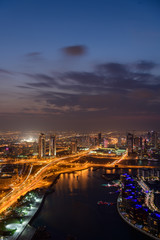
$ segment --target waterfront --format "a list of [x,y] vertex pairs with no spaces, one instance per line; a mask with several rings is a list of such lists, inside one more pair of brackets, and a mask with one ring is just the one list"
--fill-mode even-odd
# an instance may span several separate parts
[[[66,173],[61,175],[55,186],[55,192],[47,196],[44,202],[44,204],[39,214],[31,224],[36,227],[45,225],[52,236],[52,240],[65,240],[68,235],[72,235],[78,240],[96,240],[98,239],[103,240],[107,239],[112,240],[121,239],[126,240],[124,239],[150,240],[146,236],[140,233],[131,227],[122,220],[117,211],[116,204],[111,206],[106,205],[98,206],[96,202],[101,201],[116,203],[118,195],[116,192],[117,188],[107,188],[101,185],[106,181],[100,176],[106,171],[103,169],[99,169],[95,171],[92,169],[85,170],[70,174]],[[109,169],[106,173],[110,173]],[[133,174],[137,173],[134,170]]]

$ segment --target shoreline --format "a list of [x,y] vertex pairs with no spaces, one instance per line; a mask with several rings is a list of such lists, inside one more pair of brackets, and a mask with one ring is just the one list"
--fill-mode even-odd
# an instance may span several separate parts
[[120,210],[119,205],[120,199],[118,196],[117,201],[117,210],[120,216],[125,222],[136,230],[140,231],[141,233],[146,235],[151,238],[155,240],[160,240],[160,238],[157,237],[152,235],[152,234],[149,233],[144,230],[141,229],[137,227],[133,224],[127,219],[125,218]]
[[29,223],[29,225],[31,225],[35,218],[36,218],[40,211],[43,206],[43,204],[45,200],[45,198],[46,198],[48,194],[52,193],[54,191],[49,192],[49,190],[55,185],[53,184],[57,184],[56,183],[59,178],[61,174],[58,174],[55,178],[51,184],[45,192],[42,198],[42,201],[41,201],[39,206],[36,212],[32,217]]
[[81,169],[74,170],[68,171],[68,170],[58,174],[53,181],[50,186],[49,186],[44,194],[43,198],[38,209],[37,210],[37,211],[33,216],[30,221],[29,224],[32,224],[32,220],[33,222],[35,218],[36,218],[43,206],[43,204],[47,195],[53,192],[51,189],[56,183],[58,179],[59,179],[62,174],[71,173],[73,173],[85,170],[91,168],[93,168],[93,171],[97,171],[98,169],[103,168],[107,169],[108,168],[104,166],[100,166],[100,165],[98,166],[86,166]]
[[[37,210],[31,218],[29,222],[28,223],[30,226],[34,228],[34,226],[32,226],[33,222],[36,218],[40,212],[43,206],[45,199],[48,195],[48,194],[53,193],[54,190],[53,187],[57,182],[57,181],[60,177],[63,174],[67,174],[65,173],[71,174],[69,173],[74,173],[85,170],[91,168],[93,168],[93,171],[97,171],[98,169],[103,168],[107,169],[107,167],[103,166],[86,166],[81,169],[74,170],[68,171],[69,170],[60,173],[59,172],[57,176],[55,176],[55,177],[50,185],[46,190],[43,195],[42,199]],[[18,239],[17,237],[17,240],[21,240],[19,238],[20,238],[22,234],[25,230],[27,226],[27,224],[24,229],[21,233],[19,237]],[[122,218],[124,220],[129,224],[123,216],[122,217],[118,209],[118,205],[117,205],[117,209],[119,213],[119,214]],[[133,227],[135,227],[136,228],[135,229],[140,231],[144,234],[144,230],[143,232],[142,230],[137,228],[134,226],[130,225]],[[160,238],[152,238],[156,240],[160,240]],[[150,238],[151,236],[146,233]],[[117,200],[117,204],[118,204],[118,198]],[[33,240],[34,240],[34,236],[33,235]],[[37,231],[38,231],[37,227],[36,230]]]
[[[33,226],[32,225],[33,222],[40,212],[43,206],[45,199],[48,195],[49,194],[53,192],[53,191],[52,187],[56,184],[58,179],[59,179],[61,174],[70,173],[74,173],[80,171],[82,171],[89,168],[92,168],[88,166],[86,167],[85,167],[81,169],[63,172],[58,174],[54,179],[50,186],[47,189],[43,195],[43,196],[38,208],[37,209],[37,210],[33,215],[29,221],[28,224],[30,226],[33,228],[35,227]],[[16,240],[20,240],[23,233],[26,229],[27,228],[27,224],[25,227]],[[37,231],[38,231],[37,227],[36,230]],[[33,234],[33,238],[34,240],[34,236]]]
[[[34,236],[35,234],[38,230],[38,229],[33,226],[32,225],[32,221],[34,221],[34,220],[37,216],[41,210],[43,206],[43,204],[45,200],[45,199],[49,193],[52,193],[47,191],[49,190],[49,189],[53,187],[57,180],[60,176],[60,174],[58,174],[54,179],[50,186],[49,186],[45,192],[42,196],[41,198],[42,198],[39,204],[39,206],[37,206],[37,209],[31,217],[27,224],[25,225],[23,230],[22,231],[16,238],[16,240],[21,240],[21,236],[24,240],[24,236],[23,235],[27,229],[28,226],[36,230],[35,231],[35,232],[31,239],[30,240],[33,238],[34,240]],[[27,238],[26,238],[27,240],[29,239]]]
[[53,189],[51,189],[56,183],[59,178],[60,178],[61,174],[72,173],[79,172],[77,171],[82,171],[86,169],[91,168],[90,165],[89,167],[85,167],[81,169],[63,172],[58,174],[54,179],[50,186],[49,186],[45,192],[42,200],[38,209],[37,210],[37,211],[31,219],[29,223],[30,224],[32,224],[32,220],[34,220],[34,219],[41,209],[43,205],[44,201],[48,194],[52,193],[53,191]]
[[[69,173],[74,173],[88,169],[93,167],[93,171],[99,170],[97,169],[103,168],[107,169],[108,168],[103,166],[99,167],[89,166],[85,166],[85,167],[81,169],[68,171],[68,170],[58,174],[53,180],[53,181],[50,185],[46,190],[43,195],[42,199],[37,210],[31,218],[29,222],[27,223],[33,228],[35,227],[31,225],[33,224],[33,222],[36,218],[40,212],[43,206],[45,199],[48,195],[48,194],[53,193],[54,189],[52,189],[55,184],[56,184],[58,179],[59,179],[62,174],[67,174],[65,173],[71,174]],[[122,219],[128,224],[136,230],[140,231],[141,233],[146,235],[151,238],[155,240],[160,240],[160,238],[157,237],[137,227],[126,219],[121,212],[119,206],[119,196],[117,199],[117,210]],[[16,240],[20,240],[22,234],[25,230],[27,227],[26,225],[24,229],[21,233],[18,239]],[[38,230],[38,228],[34,228],[36,229],[37,232]],[[33,240],[34,240],[34,234],[33,236]],[[95,167],[95,170],[94,169]]]

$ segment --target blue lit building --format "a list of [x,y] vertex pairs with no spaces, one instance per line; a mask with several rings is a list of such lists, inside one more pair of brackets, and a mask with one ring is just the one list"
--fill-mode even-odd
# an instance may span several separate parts
[[160,214],[156,212],[153,212],[149,214],[148,219],[148,223],[150,230],[153,234],[159,234],[160,232]]

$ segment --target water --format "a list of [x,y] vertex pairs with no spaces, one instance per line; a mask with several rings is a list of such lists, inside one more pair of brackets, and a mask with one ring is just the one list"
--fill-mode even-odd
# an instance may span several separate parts
[[160,161],[156,161],[150,160],[151,161],[147,160],[142,160],[136,159],[138,160],[132,159],[130,160],[124,160],[123,163],[122,161],[123,165],[131,165],[135,166],[133,165],[144,166],[159,166],[160,168]]
[[32,225],[36,227],[44,225],[47,226],[47,230],[51,233],[53,240],[66,240],[68,235],[72,235],[78,240],[122,240],[149,240],[150,238],[138,232],[122,220],[117,211],[116,205],[108,206],[103,205],[98,207],[97,202],[99,200],[116,203],[118,193],[110,194],[108,192],[116,192],[117,188],[106,188],[101,185],[107,182],[103,179],[100,174],[105,173],[106,169],[98,169],[97,171],[93,171],[93,169],[88,169],[79,172],[62,174],[55,187],[55,192],[48,195],[45,200],[44,204],[37,218],[34,220]]

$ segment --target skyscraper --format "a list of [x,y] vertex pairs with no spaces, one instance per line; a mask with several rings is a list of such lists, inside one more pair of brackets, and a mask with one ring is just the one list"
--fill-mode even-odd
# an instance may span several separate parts
[[101,137],[101,133],[98,133],[98,144],[100,145],[102,140]]
[[39,137],[39,158],[41,158],[45,156],[46,152],[46,143],[45,134],[41,133]]
[[56,156],[56,136],[55,135],[51,135],[49,141],[49,156]]
[[134,140],[133,134],[129,133],[127,135],[127,140],[128,154],[134,153],[133,152],[133,138]]
[[118,139],[118,146],[121,146],[121,136],[119,136]]
[[155,148],[157,148],[157,141],[158,137],[157,136],[157,132],[155,131],[151,131],[149,132],[148,133],[148,141],[151,146]]
[[137,152],[138,152],[138,150],[140,146],[140,138],[136,136],[134,138],[134,151]]
[[108,146],[108,139],[104,138],[104,148],[107,148]]
[[77,142],[72,142],[71,149],[72,154],[77,153]]
[[158,136],[157,138],[157,132],[155,131],[151,131],[151,143],[154,148],[157,148],[157,140]]

